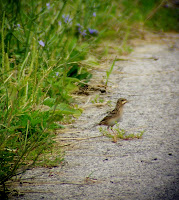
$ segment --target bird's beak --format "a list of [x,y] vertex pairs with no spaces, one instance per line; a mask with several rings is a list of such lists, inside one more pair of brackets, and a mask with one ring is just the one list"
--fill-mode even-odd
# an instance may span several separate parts
[[130,102],[126,100],[121,103],[124,104],[128,102]]

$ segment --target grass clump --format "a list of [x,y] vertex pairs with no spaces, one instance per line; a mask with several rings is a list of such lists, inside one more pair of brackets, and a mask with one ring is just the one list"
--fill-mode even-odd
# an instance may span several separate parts
[[104,99],[100,98],[100,95],[96,95],[93,100],[90,101],[94,104],[97,103],[103,103],[104,101]]
[[118,139],[125,140],[140,139],[142,138],[144,131],[140,131],[140,133],[129,133],[131,134],[127,133],[127,131],[123,129],[121,129],[120,130],[119,125],[116,125],[116,127],[111,129],[111,130],[100,127],[99,130],[103,135],[109,137],[110,139],[111,137],[113,142],[117,142]]

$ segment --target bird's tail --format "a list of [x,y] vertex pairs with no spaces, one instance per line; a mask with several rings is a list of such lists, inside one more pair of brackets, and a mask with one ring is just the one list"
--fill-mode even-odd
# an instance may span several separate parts
[[99,123],[95,124],[90,128],[93,128],[99,125]]

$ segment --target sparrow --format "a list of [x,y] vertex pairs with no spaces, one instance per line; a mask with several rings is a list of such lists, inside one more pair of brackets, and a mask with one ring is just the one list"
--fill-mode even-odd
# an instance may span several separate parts
[[119,98],[116,104],[116,105],[115,109],[110,112],[107,116],[102,119],[98,125],[104,125],[108,127],[106,128],[112,127],[118,122],[120,121],[123,113],[123,108],[124,104],[128,102],[125,98]]

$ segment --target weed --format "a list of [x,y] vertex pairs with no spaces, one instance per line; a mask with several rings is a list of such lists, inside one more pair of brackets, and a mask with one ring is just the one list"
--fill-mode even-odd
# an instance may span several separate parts
[[104,101],[104,99],[100,98],[100,95],[96,95],[94,99],[90,101],[93,103],[103,103]]
[[105,128],[100,127],[99,130],[103,135],[109,137],[110,139],[111,137],[113,141],[116,142],[117,142],[117,139],[127,140],[131,140],[137,138],[137,139],[141,139],[143,135],[144,131],[140,131],[140,133],[134,133],[128,134],[126,130],[122,129],[120,129],[118,124],[117,123],[116,128],[111,128],[113,129],[109,130]]
[[109,77],[113,70],[116,60],[115,58],[109,70],[107,71],[106,72],[106,80],[105,85],[107,88],[108,80],[109,82]]

